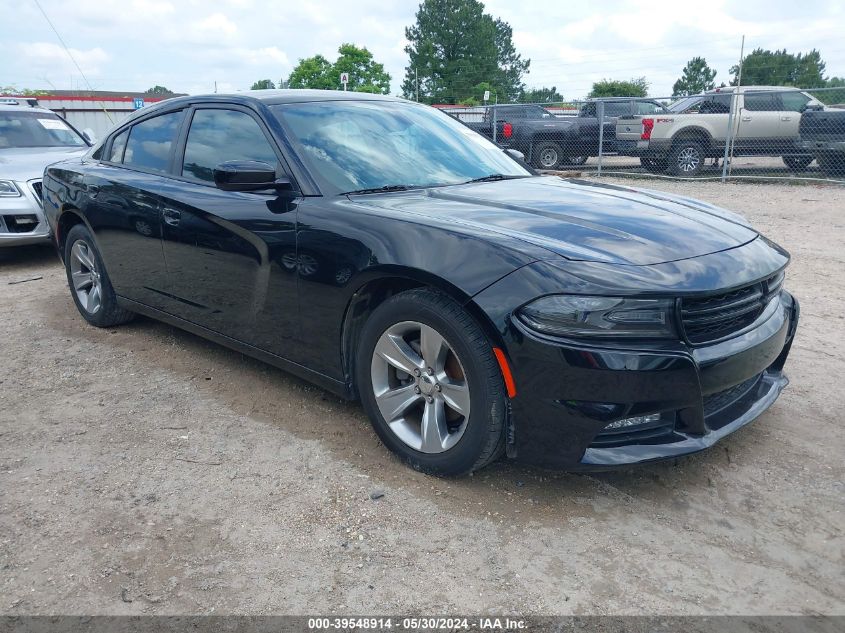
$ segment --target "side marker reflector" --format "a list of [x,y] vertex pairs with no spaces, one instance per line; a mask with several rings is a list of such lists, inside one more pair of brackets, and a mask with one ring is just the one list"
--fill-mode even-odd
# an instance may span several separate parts
[[512,399],[516,396],[516,389],[514,380],[505,355],[502,349],[494,347],[493,350],[501,370],[507,392],[508,397]]

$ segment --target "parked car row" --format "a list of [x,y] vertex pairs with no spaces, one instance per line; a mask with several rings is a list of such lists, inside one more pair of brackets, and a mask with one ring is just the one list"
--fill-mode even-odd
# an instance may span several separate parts
[[[543,107],[533,104],[496,105],[485,108],[480,122],[468,121],[464,124],[504,147],[518,150],[534,168],[554,170],[564,166],[583,164],[588,158],[602,153],[636,157],[647,171],[681,176],[695,176],[701,173],[708,159],[716,163],[724,156],[726,143],[730,144],[730,156],[778,156],[793,171],[805,170],[816,157],[822,170],[833,175],[841,175],[839,156],[845,126],[837,112],[824,116],[824,105],[808,93],[795,88],[752,86],[716,89],[703,94],[683,98],[666,107],[654,98],[616,98],[589,100],[582,104],[576,116],[557,116]],[[813,121],[826,121],[809,127],[800,125],[805,114]],[[839,143],[838,149],[823,149],[819,143]],[[603,124],[599,130],[598,111],[603,111]]]

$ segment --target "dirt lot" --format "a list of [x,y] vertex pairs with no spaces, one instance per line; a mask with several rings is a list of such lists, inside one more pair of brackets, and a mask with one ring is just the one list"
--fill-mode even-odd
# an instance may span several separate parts
[[688,614],[844,613],[845,437],[842,427],[845,328],[845,187],[625,181],[697,196],[747,214],[758,228],[794,254],[787,285],[802,302],[802,322],[787,370],[793,384],[761,419],[703,455],[627,471],[587,476],[541,471],[501,462],[469,478],[445,481],[414,473],[390,456],[375,438],[358,404],[343,402],[284,373],[180,331],[144,318],[110,331],[86,326],[71,302],[62,270],[49,247],[0,252],[0,310],[3,326],[0,371],[0,612],[18,614],[349,613]]

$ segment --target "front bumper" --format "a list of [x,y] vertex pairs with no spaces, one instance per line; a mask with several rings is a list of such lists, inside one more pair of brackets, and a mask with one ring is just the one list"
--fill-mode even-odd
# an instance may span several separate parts
[[[693,347],[680,342],[653,349],[591,346],[544,339],[520,326],[522,334],[509,345],[519,395],[512,402],[511,453],[521,460],[543,466],[579,470],[594,470],[671,458],[703,450],[755,419],[773,403],[788,382],[782,371],[798,323],[799,306],[792,296],[782,291],[777,309],[742,335],[711,345]],[[660,420],[637,428],[608,430],[608,425],[619,420],[660,413]]]
[[41,179],[34,179],[29,181],[15,183],[22,195],[18,197],[0,197],[0,247],[9,246],[18,246],[48,242],[50,237],[50,231],[43,212],[39,190],[41,183]]

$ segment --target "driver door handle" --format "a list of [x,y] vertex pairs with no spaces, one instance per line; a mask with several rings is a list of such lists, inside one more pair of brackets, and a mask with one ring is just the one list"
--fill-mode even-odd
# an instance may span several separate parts
[[742,121],[751,121],[752,119],[752,117],[750,116],[743,116],[742,119]]
[[162,212],[163,219],[165,223],[171,226],[178,226],[181,219],[181,212],[177,210],[167,207],[165,207]]

